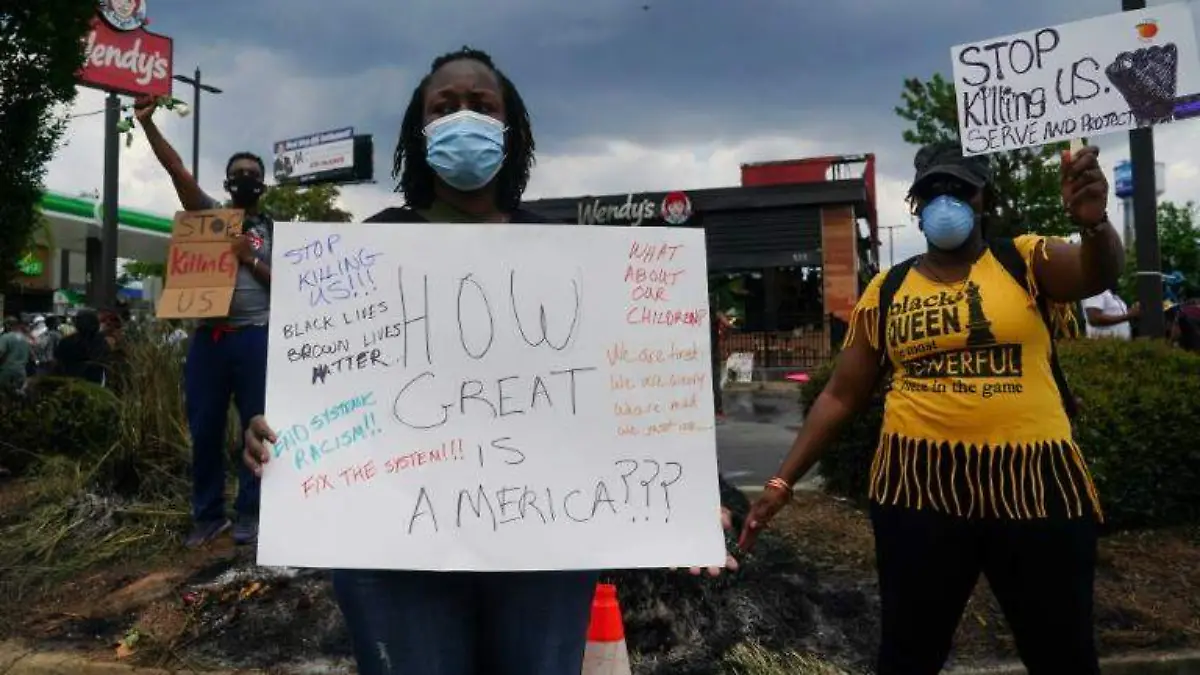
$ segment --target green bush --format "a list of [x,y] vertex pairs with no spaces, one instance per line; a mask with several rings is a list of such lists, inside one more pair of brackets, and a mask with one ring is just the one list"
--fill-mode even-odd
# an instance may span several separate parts
[[[20,475],[34,470],[46,458],[73,460],[90,487],[111,490],[124,497],[185,499],[190,489],[190,444],[182,392],[183,353],[180,348],[164,341],[161,328],[130,324],[127,328],[106,389],[78,379],[49,377],[31,378],[26,395],[0,398],[0,465]],[[230,439],[237,439],[236,428],[231,424]]]
[[0,416],[0,464],[19,473],[43,456],[54,455],[81,458],[102,456],[113,448],[118,438],[118,426],[114,423],[119,417],[120,407],[117,399],[110,391],[84,380],[53,377],[32,379],[25,396],[6,395],[0,404],[4,412]]
[[96,472],[120,494],[141,499],[157,500],[162,499],[185,504],[190,491],[190,440],[183,396],[183,345],[171,345],[164,339],[170,325],[156,323],[126,325],[114,384],[121,393],[121,414],[118,420],[120,437],[114,452]]
[[[864,505],[867,499],[870,469],[874,451],[878,441],[882,424],[883,404],[882,392],[878,392],[868,407],[850,420],[842,430],[832,447],[827,450],[819,462],[818,470],[827,491],[850,499]],[[825,386],[833,370],[835,362],[831,362],[819,370],[811,373],[810,380],[801,387],[801,404],[805,416]]]
[[190,451],[181,383],[183,352],[163,339],[163,325],[128,324],[107,390],[79,380],[40,378],[31,380],[28,397],[0,399],[0,464],[16,472],[18,487],[0,511],[0,619],[23,616],[5,606],[18,606],[29,593],[52,587],[98,565],[153,556],[178,544],[178,532],[188,522],[190,485]]
[[[1193,430],[1200,408],[1200,356],[1153,341],[1072,340],[1059,342],[1061,363],[1074,393],[1082,402],[1082,411],[1075,425],[1076,438],[1091,468],[1108,524],[1117,528],[1153,527],[1200,522],[1200,445]],[[819,469],[827,490],[862,503],[866,498],[870,466],[882,418],[882,398],[878,396],[869,409],[852,421],[821,460]],[[806,413],[827,381],[833,366],[814,372],[802,391],[802,404]]]

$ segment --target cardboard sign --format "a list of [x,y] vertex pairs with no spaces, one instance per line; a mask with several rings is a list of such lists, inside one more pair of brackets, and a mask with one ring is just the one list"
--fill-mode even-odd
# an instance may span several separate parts
[[168,256],[165,285],[155,313],[160,318],[207,318],[228,316],[239,264],[231,248],[231,239],[241,233],[244,214],[241,210],[202,210],[176,212]]
[[258,564],[307,567],[499,571],[722,565],[725,555],[719,512],[705,243],[701,229],[539,225],[367,224],[292,223],[276,231],[265,414],[278,435],[263,477]]
[[1019,149],[1118,132],[1189,118],[1200,114],[1200,68],[1191,8],[1184,2],[1119,13],[958,46],[951,50],[961,145],[966,156]]

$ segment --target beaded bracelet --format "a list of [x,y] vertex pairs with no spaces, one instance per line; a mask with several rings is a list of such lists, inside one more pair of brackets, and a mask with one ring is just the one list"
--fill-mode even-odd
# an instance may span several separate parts
[[1081,234],[1086,237],[1091,237],[1098,233],[1110,220],[1106,210],[1100,219],[1094,223],[1090,224],[1084,224],[1080,222],[1072,216],[1071,221],[1078,229]]
[[777,476],[771,478],[766,482],[765,487],[769,489],[772,488],[781,490],[787,493],[787,495],[790,499],[794,494],[793,488],[787,481]]

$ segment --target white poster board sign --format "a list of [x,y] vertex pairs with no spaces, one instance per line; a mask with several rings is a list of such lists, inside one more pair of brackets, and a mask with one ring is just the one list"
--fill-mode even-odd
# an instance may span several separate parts
[[1190,4],[1175,3],[1132,12],[1123,12],[957,46],[951,50],[960,137],[964,154],[973,155],[1012,150],[1124,131],[1142,126],[1165,123],[1200,115],[1200,66]]
[[277,229],[274,255],[266,415],[279,436],[263,478],[259,565],[343,568],[498,571],[723,565],[725,555],[719,512],[704,234],[701,230],[548,225],[348,224],[291,223]]

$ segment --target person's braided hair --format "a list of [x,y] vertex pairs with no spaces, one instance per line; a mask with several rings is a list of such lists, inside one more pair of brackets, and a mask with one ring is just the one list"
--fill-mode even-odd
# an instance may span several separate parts
[[407,206],[418,209],[429,208],[434,200],[434,173],[426,161],[426,140],[423,134],[425,90],[434,72],[446,64],[458,60],[471,60],[481,63],[493,71],[500,85],[506,114],[505,161],[495,180],[497,206],[501,211],[510,212],[518,208],[527,185],[535,158],[535,144],[528,111],[514,84],[495,66],[491,56],[482,51],[465,46],[459,50],[442,55],[433,61],[429,71],[414,90],[402,121],[399,138],[395,151],[392,177],[398,179],[397,191],[403,194]]

